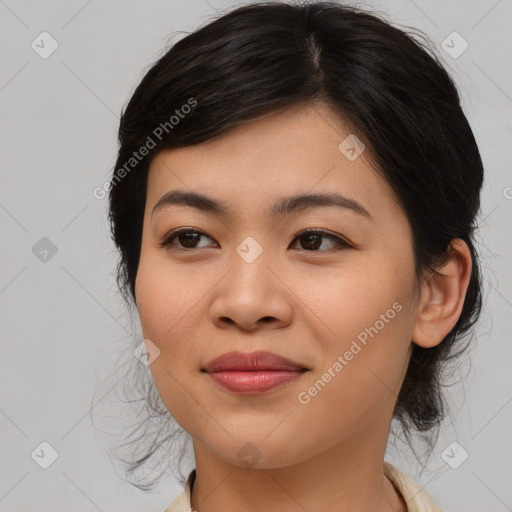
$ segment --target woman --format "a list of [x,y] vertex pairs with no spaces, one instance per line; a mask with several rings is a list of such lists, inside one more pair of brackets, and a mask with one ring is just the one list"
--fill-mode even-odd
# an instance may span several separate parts
[[167,508],[167,512],[237,510],[440,511],[431,497],[410,477],[383,459],[393,418],[408,436],[413,430],[433,435],[443,418],[443,398],[440,392],[441,363],[459,354],[462,338],[476,322],[481,308],[481,277],[473,239],[484,171],[473,133],[462,110],[455,84],[427,46],[369,12],[331,2],[293,4],[257,2],[231,11],[180,40],[151,67],[138,86],[123,113],[119,131],[119,152],[110,188],[110,217],[113,238],[120,252],[118,280],[125,297],[136,306],[144,337],[144,349],[154,384],[166,409],[162,419],[173,418],[192,440],[196,469],[189,474],[184,492]]

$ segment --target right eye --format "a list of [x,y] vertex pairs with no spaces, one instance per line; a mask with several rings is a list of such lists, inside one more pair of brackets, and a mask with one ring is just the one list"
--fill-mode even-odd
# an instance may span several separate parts
[[[172,231],[166,235],[161,243],[159,243],[159,247],[171,250],[184,250],[201,248],[196,245],[202,236],[209,238],[205,233],[196,229],[188,228],[181,228]],[[182,247],[176,246],[175,241],[176,239]]]

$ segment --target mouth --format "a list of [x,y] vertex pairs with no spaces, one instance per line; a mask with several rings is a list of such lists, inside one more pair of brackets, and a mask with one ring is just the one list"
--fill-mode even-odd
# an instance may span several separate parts
[[250,353],[232,352],[224,354],[210,362],[202,371],[207,373],[215,383],[232,392],[244,394],[254,394],[265,392],[292,382],[310,370],[302,365],[282,356],[268,352],[259,352]]

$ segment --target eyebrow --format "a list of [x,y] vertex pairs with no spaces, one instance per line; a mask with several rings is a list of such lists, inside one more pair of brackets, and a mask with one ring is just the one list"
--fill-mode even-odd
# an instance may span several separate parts
[[[326,193],[308,194],[306,193],[282,198],[272,205],[270,211],[275,216],[283,217],[295,212],[320,207],[333,206],[351,210],[365,217],[374,222],[374,220],[367,209],[355,200],[337,193]],[[214,199],[198,193],[178,190],[174,190],[168,192],[160,198],[153,208],[151,215],[151,219],[156,212],[167,206],[177,205],[194,207],[202,211],[220,215],[225,217],[231,215],[230,209],[218,201]]]

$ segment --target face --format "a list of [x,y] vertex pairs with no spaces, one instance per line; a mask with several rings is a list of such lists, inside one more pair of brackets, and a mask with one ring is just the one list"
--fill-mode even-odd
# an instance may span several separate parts
[[[315,105],[286,110],[236,128],[221,137],[196,146],[163,151],[154,158],[150,165],[140,261],[136,282],[137,305],[144,337],[161,351],[149,366],[160,396],[173,417],[195,440],[216,456],[234,465],[247,465],[248,457],[256,468],[277,468],[299,463],[344,442],[378,434],[387,436],[392,412],[411,354],[416,284],[410,225],[387,183],[373,170],[364,152],[356,159],[348,141],[338,149],[351,132],[328,108]],[[252,373],[238,360],[229,359],[216,373],[209,363],[225,353],[253,354],[264,351],[289,359],[294,365],[279,366],[273,357],[256,357]],[[199,194],[210,199],[201,203],[187,199],[162,202],[160,198],[173,191]],[[312,198],[284,203],[287,197],[322,194],[339,195],[337,204]]]

